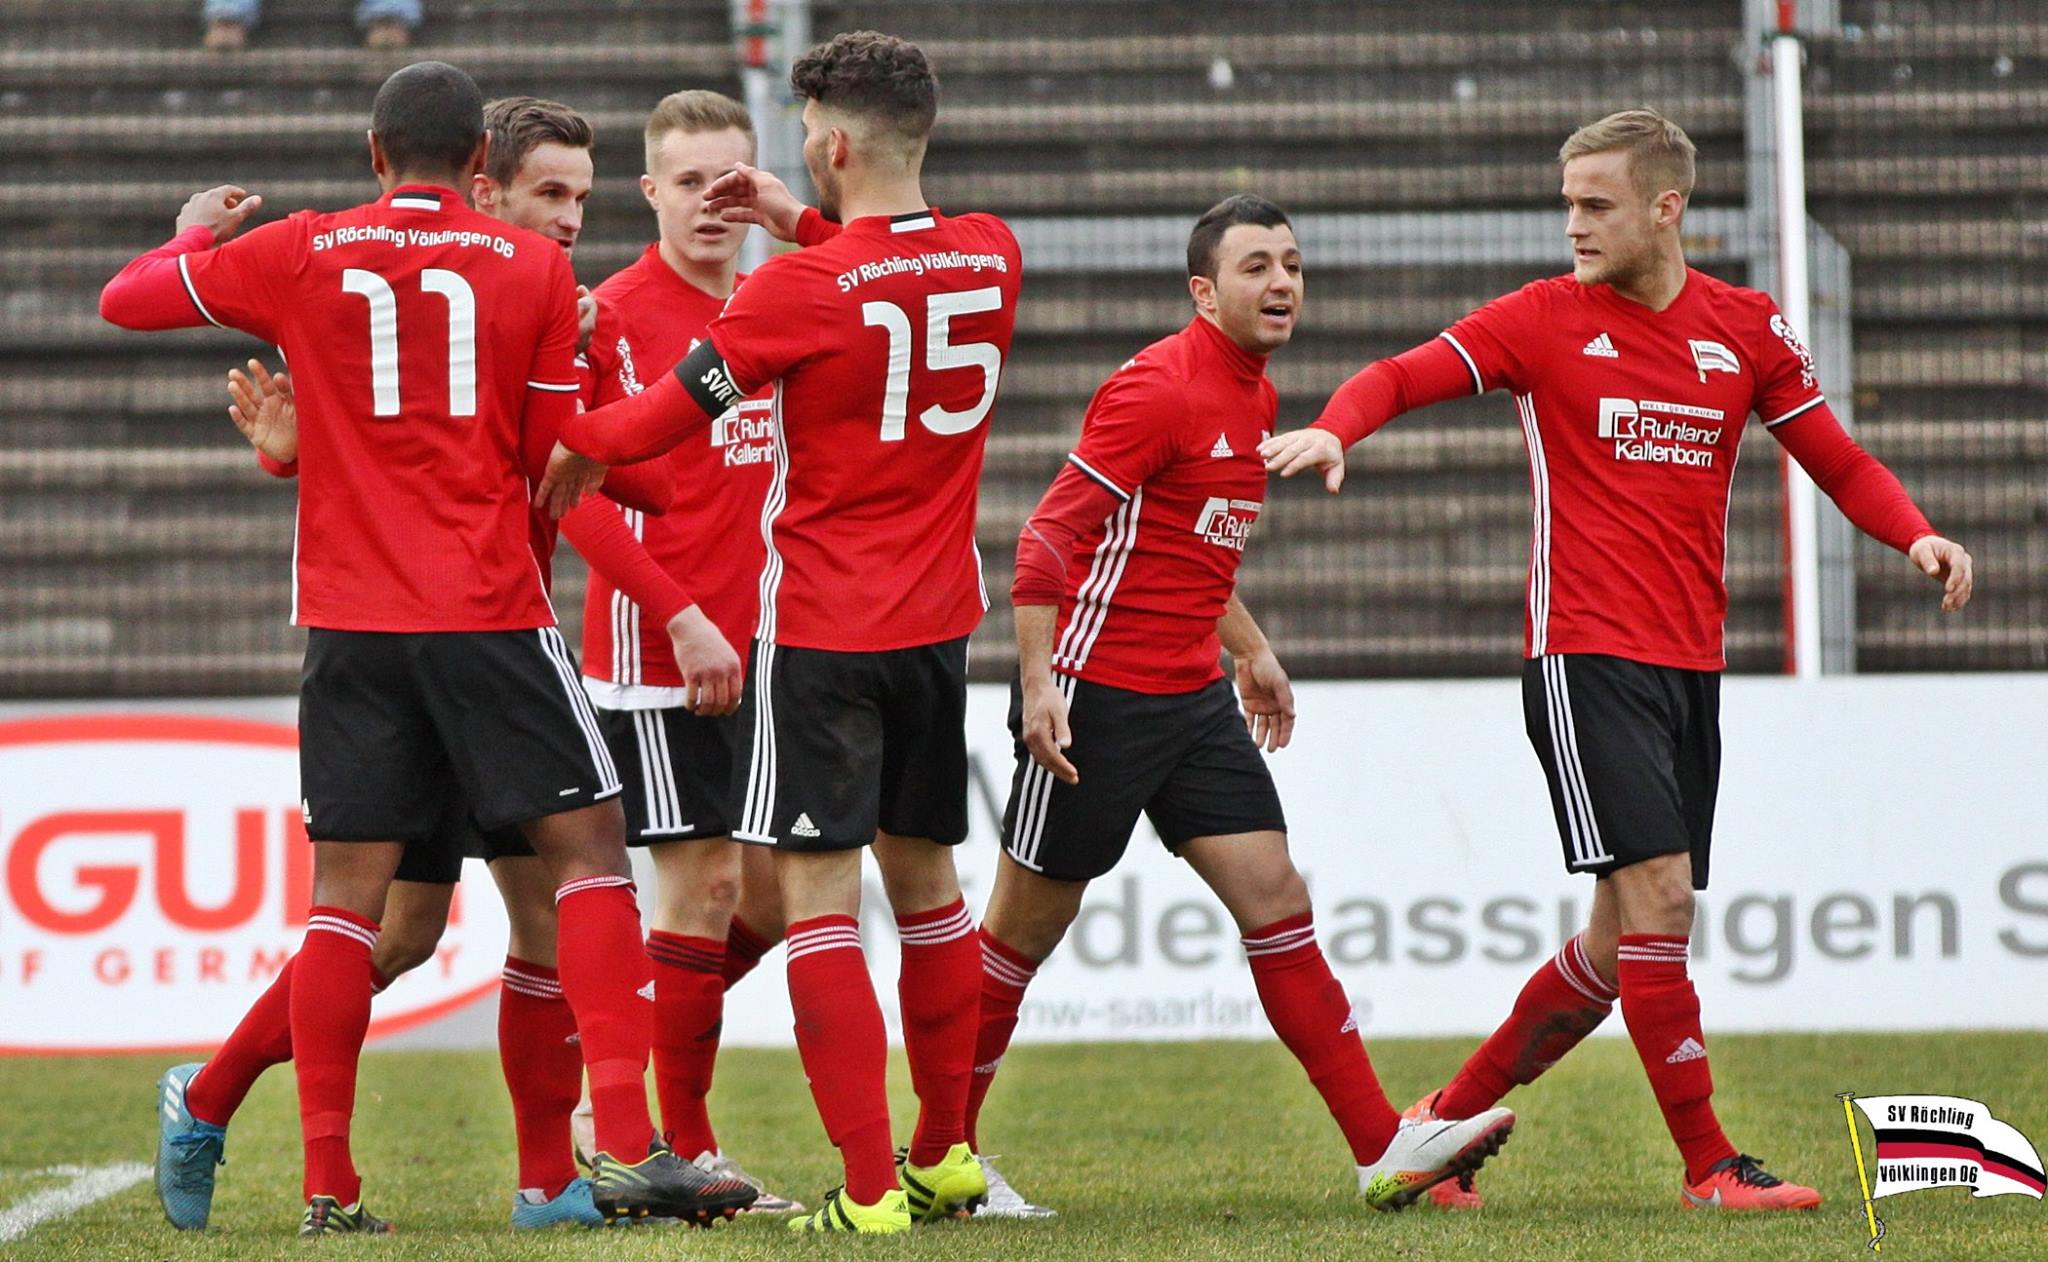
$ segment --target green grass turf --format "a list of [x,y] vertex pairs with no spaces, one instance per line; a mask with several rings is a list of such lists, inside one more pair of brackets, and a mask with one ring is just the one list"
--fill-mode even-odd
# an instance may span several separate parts
[[[790,1239],[778,1220],[742,1220],[705,1234],[672,1227],[516,1236],[504,1226],[513,1176],[509,1113],[494,1056],[487,1053],[373,1053],[365,1058],[355,1142],[371,1208],[401,1225],[396,1240],[331,1240],[318,1247],[345,1256],[435,1259],[912,1256],[922,1259],[1670,1259],[1845,1259],[1869,1256],[1838,1092],[1927,1092],[1979,1097],[2039,1143],[2048,1139],[2048,1035],[1722,1036],[1713,1043],[1721,1115],[1732,1137],[1783,1174],[1820,1186],[1829,1203],[1817,1214],[1748,1216],[1680,1212],[1676,1161],[1629,1043],[1594,1039],[1536,1085],[1510,1099],[1522,1121],[1507,1150],[1483,1171],[1484,1211],[1458,1215],[1420,1206],[1396,1217],[1364,1208],[1341,1140],[1299,1070],[1277,1044],[1243,1043],[1021,1047],[1010,1055],[983,1122],[984,1138],[1021,1190],[1064,1211],[1048,1223],[941,1223],[905,1240]],[[146,1182],[0,1248],[9,1259],[245,1259],[307,1256],[294,1239],[299,1172],[290,1074],[273,1071],[235,1121],[209,1232],[182,1236],[165,1225]],[[156,1058],[0,1059],[0,1209],[55,1181],[40,1168],[151,1158]],[[713,1107],[727,1148],[780,1188],[813,1202],[837,1177],[794,1053],[734,1050],[721,1062]],[[1958,1189],[1881,1200],[1887,1259],[2048,1259],[2048,1211],[2019,1195],[1974,1202]],[[1398,1107],[1441,1081],[1469,1043],[1383,1039],[1375,1057]],[[899,1124],[912,1115],[899,1053],[894,1088]]]

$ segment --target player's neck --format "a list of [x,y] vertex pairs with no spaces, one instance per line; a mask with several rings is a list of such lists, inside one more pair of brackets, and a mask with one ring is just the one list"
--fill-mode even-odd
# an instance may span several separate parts
[[1684,289],[1687,278],[1687,269],[1682,253],[1675,249],[1661,256],[1640,275],[1615,282],[1611,287],[1615,295],[1661,313],[1676,301]]
[[914,174],[906,177],[875,180],[871,183],[848,181],[840,191],[838,210],[841,224],[848,224],[859,218],[875,216],[896,216],[929,209],[928,204],[924,199],[918,178]]
[[456,192],[458,186],[457,176],[451,171],[432,172],[418,171],[384,173],[380,179],[382,191],[387,194],[401,187],[429,187]]
[[658,247],[661,258],[683,281],[713,297],[721,299],[729,298],[736,287],[737,258],[720,263],[707,263],[690,260],[663,238]]

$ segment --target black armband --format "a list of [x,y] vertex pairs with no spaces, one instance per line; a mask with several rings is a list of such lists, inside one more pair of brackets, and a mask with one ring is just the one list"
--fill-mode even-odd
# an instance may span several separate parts
[[707,416],[715,418],[734,408],[745,396],[734,382],[724,359],[709,337],[702,340],[673,370],[679,381]]

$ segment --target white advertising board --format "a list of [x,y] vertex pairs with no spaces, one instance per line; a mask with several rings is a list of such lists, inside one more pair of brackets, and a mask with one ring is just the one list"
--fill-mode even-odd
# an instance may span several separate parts
[[[1702,896],[1692,962],[1710,1030],[1925,1029],[2048,1025],[2048,682],[2048,675],[1727,680],[1723,696],[1724,764],[1711,888]],[[0,839],[7,875],[0,911],[0,1048],[155,1046],[220,1038],[298,936],[288,910],[304,906],[288,847],[296,782],[289,747],[153,740],[40,742],[9,737],[76,708],[0,708]],[[1593,882],[1566,874],[1513,681],[1304,684],[1295,745],[1270,760],[1290,818],[1292,850],[1310,880],[1320,936],[1370,1035],[1474,1034],[1492,1028],[1534,965],[1582,923]],[[1122,867],[1093,886],[1070,938],[1038,974],[1019,1023],[1023,1041],[1265,1036],[1266,1026],[1232,925],[1201,884],[1141,825]],[[502,952],[503,919],[479,865],[473,865],[442,960],[378,998],[380,1033],[447,1012],[488,991]],[[1012,760],[1002,688],[976,687],[970,702],[973,836],[958,854],[970,905],[989,890]],[[779,951],[728,998],[727,1042],[781,1045],[792,1040]],[[872,886],[863,925],[884,1009],[894,1021],[895,953],[891,922]],[[289,724],[289,701],[150,707]],[[77,816],[125,812],[121,830],[91,832]],[[167,842],[162,818],[184,819],[183,846]],[[487,1043],[490,1024],[469,1019],[459,1027]],[[251,832],[268,865],[252,874]]]

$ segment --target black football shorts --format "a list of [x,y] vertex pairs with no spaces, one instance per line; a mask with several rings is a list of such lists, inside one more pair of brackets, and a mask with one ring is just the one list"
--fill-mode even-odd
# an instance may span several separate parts
[[754,642],[736,729],[731,805],[734,839],[796,851],[837,851],[867,846],[879,831],[956,846],[967,834],[968,763],[965,736],[967,638],[876,652],[839,652]]
[[309,635],[300,702],[300,758],[307,836],[322,841],[402,841],[428,849],[459,834],[445,819],[452,802],[462,802],[474,827],[486,835],[530,819],[591,805],[619,793],[620,782],[569,652],[557,628],[497,632],[381,633],[312,629]]
[[732,829],[727,817],[737,732],[737,715],[698,716],[681,707],[630,710],[598,708],[597,712],[608,746],[620,774],[629,846],[641,846],[670,841],[729,836]]
[[1544,655],[1524,662],[1522,690],[1527,733],[1544,771],[1568,870],[1604,876],[1631,864],[1667,854],[1689,854],[1694,889],[1706,889],[1721,752],[1718,724],[1720,673],[1651,665],[1601,654]]
[[1248,731],[1229,681],[1221,679],[1191,693],[1153,695],[1055,674],[1055,679],[1068,701],[1072,746],[1065,752],[1079,774],[1079,784],[1065,785],[1036,763],[1022,740],[1022,692],[1013,684],[1009,721],[1015,744],[1016,766],[1003,824],[1004,850],[1018,863],[1051,879],[1089,881],[1110,871],[1122,857],[1141,812],[1148,818],[1171,853],[1195,838],[1287,830],[1283,810],[1263,755]]

